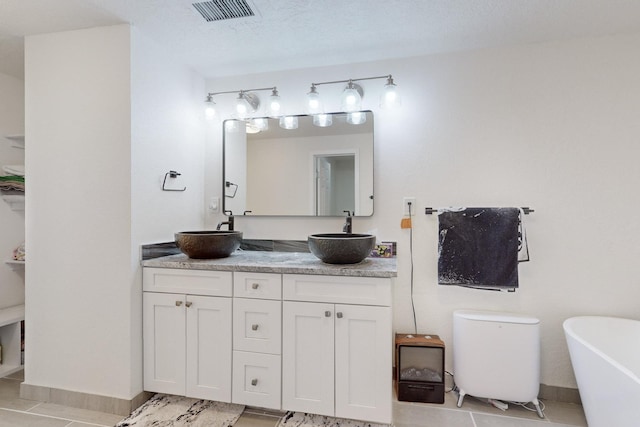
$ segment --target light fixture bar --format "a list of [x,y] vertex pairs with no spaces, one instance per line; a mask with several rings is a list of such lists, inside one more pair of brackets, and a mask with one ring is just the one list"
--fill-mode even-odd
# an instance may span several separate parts
[[383,75],[385,76],[366,77],[362,78],[350,79],[331,81],[321,82],[315,83],[311,83],[312,86],[316,86],[329,84],[346,83],[366,80],[381,79],[387,79],[392,78],[392,75]]
[[208,93],[208,97],[223,94],[241,93],[256,91],[270,90],[273,91],[278,89],[274,86],[275,87],[260,88],[246,89],[227,91],[216,92],[212,92]]

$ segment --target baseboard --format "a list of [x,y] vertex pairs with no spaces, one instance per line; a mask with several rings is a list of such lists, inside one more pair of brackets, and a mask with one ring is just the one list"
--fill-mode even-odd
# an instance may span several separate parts
[[581,404],[581,401],[578,389],[553,386],[546,385],[540,383],[539,398],[545,400],[563,402],[568,403]]
[[130,400],[92,394],[65,390],[22,383],[20,389],[20,398],[52,403],[72,407],[114,414],[124,416],[128,416],[132,411],[140,406],[154,395],[148,392],[142,392]]

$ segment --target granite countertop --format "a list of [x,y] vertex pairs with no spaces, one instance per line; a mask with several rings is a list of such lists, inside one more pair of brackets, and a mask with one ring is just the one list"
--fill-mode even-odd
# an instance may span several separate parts
[[388,278],[397,276],[396,258],[367,258],[361,263],[337,265],[324,263],[310,253],[290,252],[244,251],[239,250],[226,258],[201,260],[189,258],[183,254],[171,255],[142,261],[143,267],[169,268],[204,270],[233,271],[276,273],[325,275],[342,276],[377,277]]

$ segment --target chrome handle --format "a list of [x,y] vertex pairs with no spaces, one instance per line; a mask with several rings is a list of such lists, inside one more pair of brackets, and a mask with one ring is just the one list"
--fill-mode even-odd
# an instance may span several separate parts
[[325,311],[325,317],[331,317],[331,312],[329,311]]
[[256,290],[257,288],[258,290],[259,284],[257,283],[253,283],[252,285],[252,289]]
[[175,301],[175,305],[179,307],[180,306],[183,304],[183,301]]
[[185,304],[187,308],[191,307],[192,306],[192,302],[188,301],[185,303]]
[[343,313],[341,312],[337,312],[336,315],[338,318],[342,318],[343,317]]
[[253,331],[257,331],[259,326],[258,324],[253,324],[251,328],[252,328]]
[[254,386],[256,386],[258,382],[258,380],[256,379],[252,379],[251,381],[251,385]]

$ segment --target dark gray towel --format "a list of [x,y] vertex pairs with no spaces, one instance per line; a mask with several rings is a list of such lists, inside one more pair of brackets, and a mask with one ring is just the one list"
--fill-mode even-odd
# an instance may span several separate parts
[[457,285],[485,289],[514,291],[518,286],[519,217],[521,211],[517,208],[467,208],[459,211],[446,211],[439,214],[439,240],[438,283],[442,285]]

